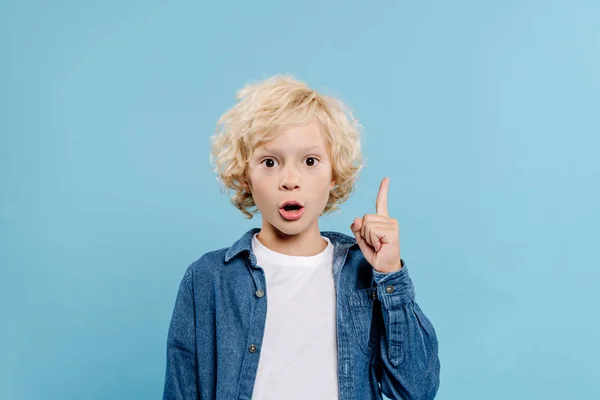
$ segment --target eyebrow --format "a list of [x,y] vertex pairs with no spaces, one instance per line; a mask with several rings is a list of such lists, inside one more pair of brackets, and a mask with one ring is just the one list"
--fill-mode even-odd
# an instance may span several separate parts
[[[301,148],[296,151],[300,152],[306,152],[314,150],[322,150],[320,146],[314,145],[313,146],[309,146]],[[279,150],[277,149],[272,149],[262,148],[257,152],[262,153],[272,153],[280,155],[281,154]]]

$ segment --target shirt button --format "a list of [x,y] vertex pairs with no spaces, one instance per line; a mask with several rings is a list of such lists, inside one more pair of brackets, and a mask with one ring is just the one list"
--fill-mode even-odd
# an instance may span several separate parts
[[255,353],[257,350],[257,346],[253,344],[252,343],[249,347],[249,351],[252,353]]
[[395,291],[395,287],[392,285],[388,285],[385,289],[387,293],[393,293]]
[[255,293],[256,296],[260,298],[264,296],[264,291],[259,289],[259,291],[258,289]]

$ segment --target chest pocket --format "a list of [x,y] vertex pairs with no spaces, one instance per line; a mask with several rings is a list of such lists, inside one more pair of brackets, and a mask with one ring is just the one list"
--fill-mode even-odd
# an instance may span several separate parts
[[360,289],[352,293],[348,298],[352,324],[359,344],[364,353],[368,353],[372,351],[376,336],[373,324],[373,315],[374,295],[376,292],[375,288],[367,288],[365,289]]

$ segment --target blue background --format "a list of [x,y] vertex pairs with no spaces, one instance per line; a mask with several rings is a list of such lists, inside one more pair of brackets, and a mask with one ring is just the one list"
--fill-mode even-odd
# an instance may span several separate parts
[[382,177],[390,176],[389,212],[401,225],[402,256],[410,266],[419,304],[435,325],[439,338],[442,371],[438,399],[585,399],[597,396],[600,352],[598,229],[600,221],[600,4],[596,1],[452,1],[290,2],[95,1],[3,1],[0,6],[0,324],[0,399],[159,399],[162,394],[167,329],[178,285],[187,266],[207,251],[228,246],[251,227],[260,226],[260,217],[246,221],[220,190],[209,163],[209,138],[220,115],[234,104],[234,92],[248,82],[287,72],[326,93],[337,95],[347,102],[365,128],[363,142],[367,163],[354,194],[338,214],[321,218],[320,229],[348,233],[354,217],[375,212],[375,200]]

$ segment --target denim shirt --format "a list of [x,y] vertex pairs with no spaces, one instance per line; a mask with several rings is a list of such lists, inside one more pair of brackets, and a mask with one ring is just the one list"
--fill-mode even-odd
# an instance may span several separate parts
[[[261,229],[253,227],[230,247],[208,252],[188,267],[180,284],[168,333],[166,357],[166,372],[163,399],[195,399],[210,400],[251,399],[260,357],[267,312],[267,292],[264,272],[257,262],[252,250],[252,237]],[[392,399],[418,400],[433,399],[438,391],[440,366],[437,337],[432,324],[415,301],[415,291],[405,263],[401,258],[402,269],[392,273],[380,273],[373,268],[364,257],[354,237],[331,231],[322,231],[321,235],[329,238],[334,246],[333,269],[336,297],[338,372],[339,399],[344,400],[382,399],[382,393]],[[298,385],[306,384],[302,376],[298,376]]]

